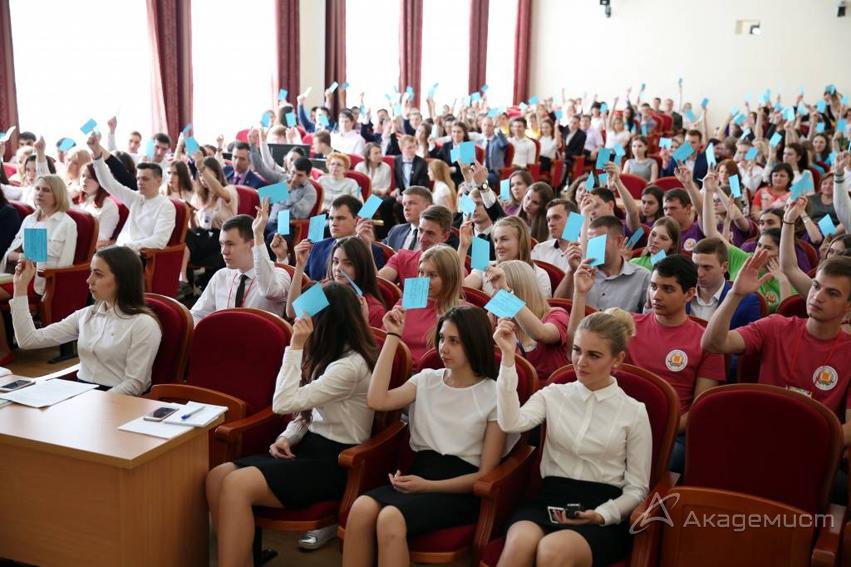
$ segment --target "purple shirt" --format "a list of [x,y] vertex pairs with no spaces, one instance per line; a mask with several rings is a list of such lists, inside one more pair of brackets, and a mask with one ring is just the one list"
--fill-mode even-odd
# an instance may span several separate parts
[[698,223],[694,221],[689,228],[680,232],[680,245],[681,249],[689,253],[691,253],[697,243],[705,237]]
[[[799,268],[807,274],[813,267],[810,262],[809,257],[802,247],[796,243],[795,252],[796,250],[796,256]],[[743,243],[740,247],[745,252],[753,253],[756,249],[757,239],[752,239]]]

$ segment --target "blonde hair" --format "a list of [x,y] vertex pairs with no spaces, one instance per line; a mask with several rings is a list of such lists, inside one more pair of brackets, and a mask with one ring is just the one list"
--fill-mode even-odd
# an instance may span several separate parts
[[583,318],[578,329],[592,332],[610,342],[612,356],[614,356],[627,351],[629,339],[636,334],[635,322],[631,314],[617,307],[613,307],[601,312],[596,312]]
[[326,163],[330,164],[332,160],[336,159],[342,162],[346,171],[350,169],[351,165],[351,161],[347,154],[337,152],[333,152],[328,155],[326,159]]
[[66,161],[73,161],[79,165],[81,170],[84,166],[92,161],[92,157],[89,151],[82,147],[76,147],[69,150],[65,155]]
[[41,179],[50,186],[56,205],[56,210],[60,212],[66,212],[69,208],[70,204],[70,200],[65,182],[60,176],[52,174],[39,176],[36,180],[36,185]]
[[535,316],[541,319],[551,310],[538,285],[534,268],[525,262],[518,260],[507,260],[498,265],[505,272],[507,286],[512,289],[515,295],[524,301],[526,305]]
[[518,255],[516,259],[524,262],[533,267],[535,267],[531,259],[531,244],[528,226],[525,221],[516,216],[507,216],[499,219],[494,226],[494,232],[497,228],[504,227],[513,229],[518,240]]
[[431,173],[435,181],[441,181],[447,185],[450,191],[451,199],[452,204],[456,203],[457,197],[457,192],[455,184],[452,179],[449,166],[441,160],[434,159],[428,163],[428,169]]
[[437,244],[422,253],[419,262],[420,266],[425,261],[432,262],[441,279],[442,287],[440,294],[435,300],[437,312],[441,315],[453,307],[461,305],[461,297],[463,278],[460,267],[460,260],[456,250],[444,244]]

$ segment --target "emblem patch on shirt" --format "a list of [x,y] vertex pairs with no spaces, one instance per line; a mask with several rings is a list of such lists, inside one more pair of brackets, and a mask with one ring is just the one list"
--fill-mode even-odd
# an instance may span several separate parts
[[677,349],[668,353],[665,360],[666,367],[671,371],[678,372],[686,368],[688,361],[688,356],[684,351]]
[[693,250],[696,245],[697,241],[693,238],[687,238],[683,244],[683,246],[684,250],[690,252]]
[[819,390],[828,391],[834,388],[838,382],[838,373],[833,367],[825,365],[816,369],[813,375],[813,383]]

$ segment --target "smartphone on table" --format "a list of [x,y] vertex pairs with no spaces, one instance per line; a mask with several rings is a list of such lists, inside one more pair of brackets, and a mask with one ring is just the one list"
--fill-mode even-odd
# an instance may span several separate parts
[[143,420],[160,422],[169,416],[178,411],[178,408],[166,407],[160,407],[147,414],[143,416]]
[[34,384],[34,381],[25,379],[17,379],[17,380],[0,385],[0,392],[4,392],[3,393],[15,391]]

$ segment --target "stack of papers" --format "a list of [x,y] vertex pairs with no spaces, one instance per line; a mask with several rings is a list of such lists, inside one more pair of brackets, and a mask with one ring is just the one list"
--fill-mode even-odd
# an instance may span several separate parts
[[0,398],[31,407],[40,408],[50,406],[98,387],[93,384],[63,380],[43,380],[25,388],[12,392],[0,394]]
[[[173,403],[163,403],[160,407],[172,407],[179,410],[161,422],[146,420],[141,416],[122,425],[118,429],[124,431],[133,432],[165,439],[171,439],[187,432],[196,427],[205,427],[227,411],[227,407],[193,402],[188,402],[184,405]],[[181,418],[199,407],[202,408],[185,419]]]

